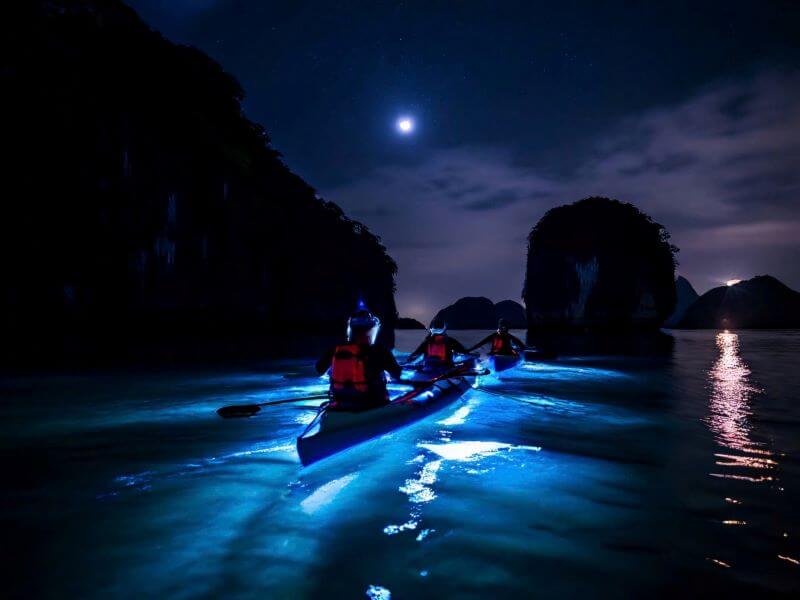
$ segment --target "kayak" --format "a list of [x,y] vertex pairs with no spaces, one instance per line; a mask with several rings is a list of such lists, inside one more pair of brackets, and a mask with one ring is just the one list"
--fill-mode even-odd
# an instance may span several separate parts
[[522,363],[523,358],[520,354],[507,355],[497,355],[489,355],[488,359],[489,365],[489,369],[494,372],[497,373],[511,369]]
[[413,390],[400,396],[384,406],[361,412],[348,412],[323,409],[302,435],[297,438],[297,449],[302,465],[307,466],[344,450],[412,424],[430,415],[443,409],[457,400],[469,389],[477,373],[460,370],[453,376],[440,379],[428,387]]

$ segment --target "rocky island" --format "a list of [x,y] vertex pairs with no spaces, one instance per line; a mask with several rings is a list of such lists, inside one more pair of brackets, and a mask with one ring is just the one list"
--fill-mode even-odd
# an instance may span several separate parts
[[674,271],[676,247],[670,244],[667,230],[631,204],[600,197],[591,197],[575,203],[550,209],[532,230],[528,240],[528,255],[525,285],[523,294],[527,309],[528,326],[531,331],[656,331],[674,310],[676,302]]
[[702,295],[689,307],[678,327],[692,329],[769,329],[800,328],[800,294],[768,274],[733,284],[714,288]]
[[511,329],[524,329],[526,325],[524,310],[521,305],[511,300],[502,301],[495,304],[489,299],[484,297],[464,297],[439,311],[433,321],[441,319],[445,321],[450,329],[496,329],[499,318],[504,318]]

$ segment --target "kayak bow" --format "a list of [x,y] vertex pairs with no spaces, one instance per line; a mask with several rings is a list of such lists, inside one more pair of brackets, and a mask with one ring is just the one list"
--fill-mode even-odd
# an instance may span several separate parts
[[522,362],[523,358],[520,354],[504,355],[497,354],[488,356],[489,367],[492,372],[499,373],[511,369],[515,367]]

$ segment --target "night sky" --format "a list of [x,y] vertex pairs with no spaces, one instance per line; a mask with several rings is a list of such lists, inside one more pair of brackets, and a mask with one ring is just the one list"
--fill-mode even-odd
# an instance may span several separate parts
[[[200,47],[240,80],[247,93],[245,112],[265,126],[289,167],[381,237],[399,266],[397,298],[401,314],[427,320],[441,307],[466,294],[520,300],[528,232],[547,209],[595,194],[632,202],[667,227],[681,251],[679,271],[701,292],[730,279],[769,273],[800,290],[800,6],[795,2],[329,2],[309,3],[254,0],[134,0],[130,3],[149,24],[172,40]],[[414,131],[401,133],[396,122],[405,115],[414,121]]]

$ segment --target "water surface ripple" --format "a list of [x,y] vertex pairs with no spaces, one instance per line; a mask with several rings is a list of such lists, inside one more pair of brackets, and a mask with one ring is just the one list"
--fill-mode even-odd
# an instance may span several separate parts
[[[319,393],[326,383],[312,373],[310,361],[278,361],[244,371],[186,371],[5,377],[0,383],[2,398],[3,554],[10,597],[351,598],[452,598],[683,595],[710,592],[737,596],[800,593],[800,470],[800,362],[800,331],[732,332],[674,332],[674,352],[664,357],[566,357],[554,363],[529,363],[499,376],[486,377],[460,401],[428,420],[305,469],[298,464],[293,439],[313,417],[315,402],[266,408],[255,418],[223,421],[214,412],[219,406]],[[399,332],[399,353],[416,346],[418,332]],[[485,332],[455,332],[467,344]]]

